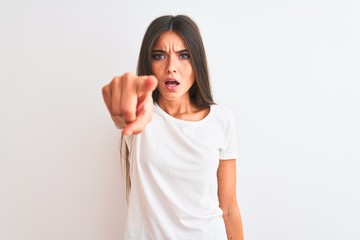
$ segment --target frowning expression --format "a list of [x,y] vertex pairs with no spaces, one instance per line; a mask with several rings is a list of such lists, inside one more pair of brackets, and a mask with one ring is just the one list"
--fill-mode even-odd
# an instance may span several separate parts
[[195,80],[194,73],[189,51],[182,37],[174,32],[170,31],[162,34],[157,40],[152,51],[152,71],[158,80],[158,86],[157,88],[160,94],[159,100],[172,100],[170,101],[185,99],[189,100],[189,90],[194,83]]

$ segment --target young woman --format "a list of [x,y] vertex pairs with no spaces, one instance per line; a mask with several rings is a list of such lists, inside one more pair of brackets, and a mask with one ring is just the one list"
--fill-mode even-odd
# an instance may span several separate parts
[[137,240],[202,240],[243,239],[242,223],[236,196],[236,158],[237,150],[235,122],[231,112],[214,103],[211,91],[205,51],[199,29],[193,20],[183,15],[157,17],[149,26],[143,39],[138,62],[137,75],[126,73],[113,79],[109,84],[103,87],[103,98],[116,126],[122,129],[121,154],[126,170],[128,196],[128,216],[124,239]]

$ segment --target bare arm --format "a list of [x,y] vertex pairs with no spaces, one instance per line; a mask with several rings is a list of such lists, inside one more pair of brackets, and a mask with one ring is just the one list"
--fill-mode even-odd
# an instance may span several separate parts
[[223,218],[225,223],[228,240],[244,240],[242,225],[242,221],[236,195],[236,160],[220,160],[220,162],[217,174],[218,182],[218,195],[220,207],[223,211]]
[[157,79],[153,76],[137,76],[130,73],[125,73],[124,75],[113,78],[111,82],[103,87],[102,92],[105,103],[113,121],[117,127],[122,129],[124,135],[136,134],[141,132],[145,128],[146,124],[150,122],[152,114],[152,105],[153,107],[152,93],[157,85]]

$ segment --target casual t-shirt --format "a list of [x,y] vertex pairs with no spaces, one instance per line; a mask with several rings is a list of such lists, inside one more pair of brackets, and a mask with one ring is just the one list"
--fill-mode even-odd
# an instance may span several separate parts
[[217,195],[217,171],[220,160],[236,159],[237,152],[236,133],[234,118],[228,110],[218,105],[212,105],[209,114],[203,119],[199,121],[188,121],[177,119],[168,114],[155,103],[152,120],[141,134],[124,138],[130,149],[130,164],[131,190],[129,196],[128,215],[125,236],[125,240],[227,240],[224,222]]

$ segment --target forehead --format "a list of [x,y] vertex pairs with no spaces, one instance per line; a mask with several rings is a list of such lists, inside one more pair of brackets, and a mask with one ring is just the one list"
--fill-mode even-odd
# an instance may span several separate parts
[[158,38],[155,43],[154,48],[159,49],[170,49],[179,50],[188,49],[184,40],[178,33],[171,31],[168,32],[162,33]]

